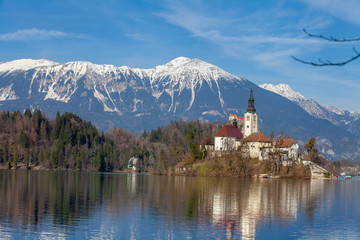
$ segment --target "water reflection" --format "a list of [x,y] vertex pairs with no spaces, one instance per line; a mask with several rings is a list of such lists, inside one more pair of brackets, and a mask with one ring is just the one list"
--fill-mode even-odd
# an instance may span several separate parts
[[[332,235],[346,234],[347,238],[359,237],[359,221],[353,221],[352,215],[356,220],[360,211],[356,193],[359,189],[359,183],[352,183],[321,181],[218,178],[179,177],[152,176],[133,174],[109,174],[51,171],[9,171],[1,170],[0,175],[0,238],[31,236],[35,238],[60,236],[72,238],[116,238],[120,236],[126,239],[174,239],[221,238],[264,239],[293,237],[298,238],[324,238],[329,235],[329,228]],[[335,217],[343,222],[331,220]]]

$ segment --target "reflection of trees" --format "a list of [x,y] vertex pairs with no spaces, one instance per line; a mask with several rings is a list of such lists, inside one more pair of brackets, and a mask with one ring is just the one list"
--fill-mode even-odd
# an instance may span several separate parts
[[62,225],[77,224],[72,220],[79,216],[88,216],[90,207],[98,204],[98,197],[107,192],[109,188],[105,187],[107,179],[103,174],[91,174],[75,172],[53,171],[0,171],[0,216],[6,219],[13,219],[14,223],[22,223],[35,226],[45,218],[49,213],[53,218],[53,224]]
[[98,206],[105,206],[105,211],[111,216],[119,217],[126,220],[122,227],[131,229],[131,236],[140,237],[138,231],[141,227],[132,215],[137,214],[142,217],[146,216],[152,219],[160,218],[169,224],[169,232],[178,230],[180,224],[185,231],[203,231],[203,226],[213,225],[216,229],[229,237],[240,236],[245,239],[253,239],[256,235],[256,229],[271,222],[278,224],[286,224],[297,219],[299,207],[303,207],[309,216],[314,214],[317,203],[325,190],[323,181],[284,180],[268,179],[184,177],[151,176],[132,174],[110,174],[49,171],[40,172],[32,171],[0,171],[0,218],[9,219],[15,224],[30,226],[35,228],[48,220],[52,221],[54,226],[71,225],[76,225],[79,218],[86,219],[91,218]]

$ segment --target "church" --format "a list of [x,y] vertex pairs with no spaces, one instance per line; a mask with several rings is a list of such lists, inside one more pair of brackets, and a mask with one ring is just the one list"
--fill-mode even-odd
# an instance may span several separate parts
[[214,136],[214,151],[221,153],[221,151],[238,150],[242,146],[242,150],[248,154],[250,158],[257,158],[260,160],[264,160],[268,158],[268,152],[274,152],[277,148],[281,153],[285,159],[289,158],[298,159],[298,149],[299,147],[295,140],[291,139],[281,139],[281,143],[272,140],[260,132],[260,129],[258,123],[258,115],[255,106],[255,100],[253,94],[253,89],[251,89],[247,110],[244,114],[244,117],[239,117],[234,114],[229,114],[229,119],[222,129],[217,132]]
[[222,129],[217,132],[214,136],[214,151],[231,150],[237,150],[241,143],[241,141],[254,133],[258,133],[259,131],[258,120],[258,116],[255,107],[255,101],[253,95],[253,90],[252,88],[248,102],[248,107],[243,117],[239,117],[234,114],[230,114],[228,122],[224,125]]

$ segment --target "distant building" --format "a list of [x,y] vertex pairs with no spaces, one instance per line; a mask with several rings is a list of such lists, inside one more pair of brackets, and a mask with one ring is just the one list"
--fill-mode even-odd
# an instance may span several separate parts
[[279,149],[281,156],[282,154],[283,159],[290,159],[297,160],[299,156],[299,146],[297,142],[293,139],[289,138],[291,139],[279,139],[276,143],[276,148]]
[[220,151],[227,150],[235,150],[240,146],[243,136],[240,129],[235,126],[225,125],[224,125],[222,129],[217,132],[214,136],[215,140],[214,141],[214,150],[218,151],[219,149]]
[[186,162],[184,161],[177,163],[174,167],[175,172],[178,173],[183,173],[187,171],[188,169],[189,171],[189,167],[188,167]]
[[212,142],[209,140],[204,140],[206,141],[202,141],[200,144],[200,149],[205,149],[206,151],[210,151],[214,150],[214,142]]
[[134,171],[138,170],[138,160],[140,159],[133,157],[129,159],[128,164],[128,169],[134,170]]
[[248,155],[249,153],[250,158],[259,158],[259,160],[262,160],[267,159],[267,155],[270,150],[271,150],[272,146],[272,141],[267,137],[261,133],[260,132],[256,132],[243,139],[246,148],[243,150],[248,150]]

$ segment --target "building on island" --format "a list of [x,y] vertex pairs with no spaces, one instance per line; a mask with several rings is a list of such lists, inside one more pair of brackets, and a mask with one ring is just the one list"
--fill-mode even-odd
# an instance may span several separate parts
[[241,145],[241,141],[243,137],[243,135],[238,127],[234,126],[226,125],[224,125],[222,129],[217,132],[214,136],[214,150],[218,151],[218,150],[222,151],[231,150],[236,150]]
[[138,158],[133,157],[129,159],[128,164],[128,169],[136,171],[138,168]]
[[213,142],[209,140],[204,140],[206,141],[202,141],[200,144],[200,149],[202,149],[206,151],[210,151],[214,150],[214,142]]
[[271,151],[272,145],[273,145],[271,140],[263,134],[259,132],[256,132],[243,139],[244,145],[248,151],[249,157],[252,158],[259,158],[259,160],[264,160],[268,158],[268,152]]
[[275,147],[279,150],[281,155],[284,160],[289,159],[297,160],[299,156],[298,152],[299,150],[299,146],[297,142],[293,139],[289,138],[291,139],[279,139],[276,143]]
[[258,115],[255,106],[255,100],[253,94],[253,89],[251,89],[247,110],[244,114],[244,117],[239,117],[234,114],[229,114],[229,119],[221,129],[214,136],[214,143],[207,141],[201,143],[199,148],[209,151],[215,150],[216,153],[221,155],[221,151],[228,151],[241,149],[243,153],[251,158],[257,158],[260,160],[269,160],[269,153],[279,153],[283,161],[290,160],[298,160],[298,154],[299,146],[295,140],[291,139],[281,139],[277,141],[272,140],[260,132],[260,129],[258,123]]

